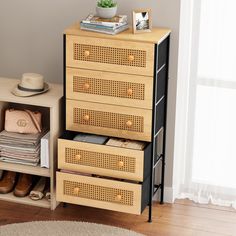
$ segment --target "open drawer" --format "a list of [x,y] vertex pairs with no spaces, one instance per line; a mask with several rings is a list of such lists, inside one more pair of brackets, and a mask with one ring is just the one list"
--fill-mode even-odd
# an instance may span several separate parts
[[57,172],[57,201],[88,206],[105,209],[135,214],[141,214],[143,210],[144,210],[148,203],[149,191],[150,184],[149,183],[149,178],[142,184],[138,184],[119,181],[100,178],[95,177],[91,177],[74,174],[65,173],[61,172]]
[[66,132],[58,141],[58,168],[66,170],[77,171],[85,173],[93,174],[137,181],[143,181],[146,177],[150,175],[151,165],[151,145],[149,142],[146,146],[144,150],[137,150],[119,147],[115,147],[106,145],[101,145],[90,143],[74,141],[72,140],[74,136],[73,132]]

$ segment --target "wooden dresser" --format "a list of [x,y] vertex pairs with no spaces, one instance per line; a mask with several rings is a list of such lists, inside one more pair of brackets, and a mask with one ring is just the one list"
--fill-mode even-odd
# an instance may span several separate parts
[[[164,188],[166,112],[167,104],[169,42],[170,30],[154,28],[151,33],[141,34],[132,34],[131,29],[115,36],[113,36],[83,31],[79,30],[79,23],[65,30],[64,39],[65,126],[65,133],[58,141],[57,199],[58,201],[136,214],[140,214],[149,204],[149,221],[151,221],[152,209],[152,197],[160,188],[161,192],[161,202],[163,202]],[[73,138],[76,132],[82,132],[147,142],[144,150],[138,150],[74,141]],[[154,184],[155,167],[161,162],[162,177],[160,184]]]

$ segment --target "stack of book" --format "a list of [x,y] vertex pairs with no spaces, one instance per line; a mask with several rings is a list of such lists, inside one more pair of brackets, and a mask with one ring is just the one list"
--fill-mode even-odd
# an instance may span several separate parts
[[22,164],[27,165],[36,166],[39,164],[40,158],[40,143],[41,137],[46,133],[30,134],[22,134],[18,133],[8,132],[4,130],[0,134],[0,161],[8,162],[9,163]]
[[101,18],[97,16],[90,14],[86,19],[81,21],[80,25],[82,30],[86,30],[91,31],[108,34],[114,35],[126,30],[129,28],[128,23],[127,16],[125,15],[120,15],[109,19]]

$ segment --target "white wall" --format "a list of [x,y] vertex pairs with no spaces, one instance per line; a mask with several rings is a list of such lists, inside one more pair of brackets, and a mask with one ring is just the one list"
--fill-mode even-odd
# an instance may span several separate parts
[[[27,72],[34,72],[43,74],[48,81],[62,83],[62,33],[65,28],[71,24],[83,18],[90,12],[94,12],[96,0],[59,0],[55,1],[43,0],[38,1],[34,0],[23,0],[19,1],[7,0],[1,0],[0,9],[0,76],[5,77],[9,77],[20,78],[22,73]],[[147,7],[153,9],[153,26],[160,26],[172,28],[171,43],[170,72],[168,119],[168,139],[166,185],[172,186],[173,153],[174,137],[175,103],[176,91],[177,63],[179,28],[180,0],[118,0],[119,8],[119,13],[126,14],[130,16],[133,9]]]

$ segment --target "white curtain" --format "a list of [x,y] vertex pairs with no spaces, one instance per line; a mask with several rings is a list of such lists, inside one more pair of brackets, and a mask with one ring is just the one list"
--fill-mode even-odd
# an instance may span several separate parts
[[177,119],[176,124],[177,130],[175,144],[177,146],[176,150],[175,171],[175,185],[177,198],[188,198],[200,203],[211,203],[219,205],[236,207],[236,0],[183,0],[181,10],[180,52],[179,79],[177,102]]

